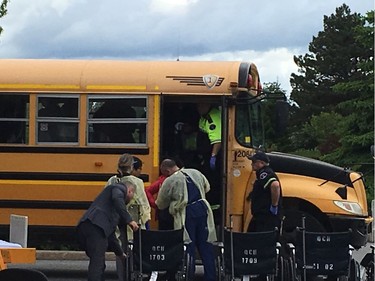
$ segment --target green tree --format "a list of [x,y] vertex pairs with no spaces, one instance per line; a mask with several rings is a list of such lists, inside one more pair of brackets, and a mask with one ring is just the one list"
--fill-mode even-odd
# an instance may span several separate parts
[[[341,82],[347,81],[359,68],[357,60],[363,51],[363,47],[356,44],[356,28],[362,24],[362,19],[358,13],[351,14],[349,7],[344,4],[336,9],[336,13],[329,16],[324,16],[324,30],[318,33],[318,36],[314,36],[312,41],[309,45],[309,49],[310,53],[300,56],[294,58],[299,68],[299,74],[292,73],[291,82],[292,88],[291,99],[298,104],[291,109],[291,125],[295,133],[294,138],[300,139],[297,143],[307,149],[315,149],[318,141],[306,139],[306,136],[299,131],[301,125],[308,121],[313,115],[317,116],[322,112],[329,112],[334,111],[337,104],[349,98],[346,94],[334,91],[333,86]],[[295,147],[296,150],[301,147]]]
[[324,30],[314,37],[309,46],[310,53],[294,58],[299,68],[298,74],[292,74],[291,82],[292,88],[291,98],[297,105],[292,107],[290,116],[291,122],[287,151],[310,156],[344,167],[349,167],[363,173],[369,186],[369,199],[373,198],[373,183],[374,173],[373,160],[370,154],[370,147],[374,142],[374,10],[363,16],[356,13],[352,14],[348,6],[344,4],[336,10],[336,14],[324,17]]
[[340,139],[340,147],[325,155],[323,159],[327,161],[349,166],[363,173],[369,187],[368,191],[368,195],[369,200],[373,198],[374,186],[374,173],[373,160],[370,154],[370,146],[374,144],[374,43],[374,11],[368,13],[363,18],[363,25],[356,27],[356,41],[357,45],[362,47],[362,55],[356,58],[356,62],[358,66],[355,73],[346,81],[338,83],[333,87],[333,91],[353,98],[345,100],[337,105],[337,110],[343,117],[340,123],[346,130]]
[[[284,120],[279,120],[284,118],[287,123],[287,113],[289,106],[289,102],[286,108],[280,104],[283,96],[286,97],[286,90],[282,89],[280,82],[270,82],[268,83],[264,83],[263,88],[264,92],[268,94],[268,98],[262,101],[262,108],[265,132],[265,141],[266,139],[265,147],[269,150],[281,150],[280,147],[282,144],[286,135],[285,134],[285,130],[283,127]],[[286,116],[279,116],[284,115]]]
[[[7,6],[9,1],[7,0],[2,0],[2,2],[0,6],[0,18],[1,18],[7,14]],[[1,34],[3,30],[3,29],[0,25],[0,36]]]

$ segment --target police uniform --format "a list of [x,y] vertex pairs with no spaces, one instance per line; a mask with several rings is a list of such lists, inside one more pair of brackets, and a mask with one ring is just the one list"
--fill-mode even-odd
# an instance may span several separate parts
[[270,212],[270,206],[272,205],[271,196],[271,190],[270,190],[272,182],[276,181],[280,182],[277,176],[269,166],[265,166],[256,172],[256,180],[254,184],[253,191],[249,194],[249,198],[251,201],[251,211],[253,217],[248,228],[248,232],[258,231],[268,231],[273,230],[277,226],[280,230],[281,219],[282,197],[282,192],[280,186],[280,196],[278,204],[278,212],[276,216]]

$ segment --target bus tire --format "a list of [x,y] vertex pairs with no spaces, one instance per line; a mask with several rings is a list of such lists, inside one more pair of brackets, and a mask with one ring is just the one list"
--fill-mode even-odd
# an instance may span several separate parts
[[308,213],[298,210],[285,210],[283,223],[282,230],[282,237],[284,242],[291,243],[295,243],[296,231],[296,227],[302,227],[302,218],[305,217],[305,227],[307,231],[318,232],[326,232],[325,227],[312,215]]

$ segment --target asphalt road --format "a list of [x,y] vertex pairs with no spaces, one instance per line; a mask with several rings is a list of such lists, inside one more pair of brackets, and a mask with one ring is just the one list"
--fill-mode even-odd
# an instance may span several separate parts
[[[56,260],[39,260],[33,265],[10,265],[7,267],[15,267],[30,268],[38,270],[42,272],[47,276],[49,281],[87,281],[87,275],[88,261]],[[107,281],[118,280],[114,261],[107,261],[106,263],[107,267],[105,276]],[[197,266],[197,271],[196,280],[203,281],[203,270],[202,266]],[[145,278],[144,280],[149,280]]]
[[[73,255],[63,255],[60,253],[55,253],[46,251],[48,252],[38,252],[37,257],[37,262],[34,264],[9,264],[7,267],[12,268],[16,267],[21,268],[30,268],[38,270],[42,272],[47,276],[49,281],[87,281],[87,275],[88,261],[83,253]],[[115,263],[113,255],[107,255],[106,281],[117,280],[117,277]],[[360,262],[365,254],[370,251],[370,243],[367,246],[353,252],[354,259]],[[203,267],[200,265],[197,266],[197,272],[195,280],[199,281],[203,280]]]

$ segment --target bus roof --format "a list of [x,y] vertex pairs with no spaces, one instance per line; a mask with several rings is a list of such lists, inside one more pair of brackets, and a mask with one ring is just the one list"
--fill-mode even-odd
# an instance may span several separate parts
[[[231,95],[231,86],[239,84],[239,80],[250,72],[257,81],[259,80],[257,69],[254,64],[236,61],[224,61],[220,62],[204,61],[129,61],[103,60],[62,60],[40,59],[0,59],[0,92],[39,92],[106,93],[110,92],[115,93],[133,92],[145,93],[188,93]],[[241,75],[240,72],[248,72]]]

